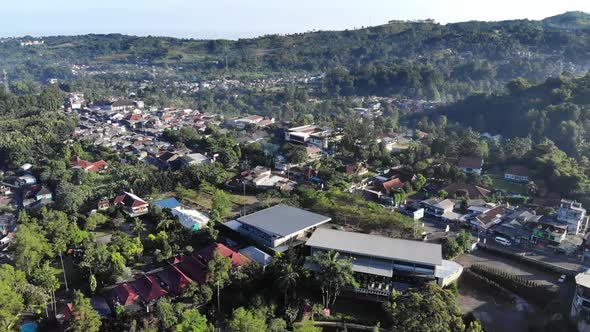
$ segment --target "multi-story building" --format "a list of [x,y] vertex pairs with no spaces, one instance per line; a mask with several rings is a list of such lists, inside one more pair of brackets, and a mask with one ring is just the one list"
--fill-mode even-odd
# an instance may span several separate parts
[[582,233],[586,230],[588,222],[588,216],[586,215],[586,211],[579,202],[569,200],[561,199],[560,206],[557,212],[557,220],[561,222],[566,223],[568,231],[572,234],[578,234]]
[[582,273],[577,274],[575,278],[576,288],[573,298],[570,314],[571,318],[576,324],[578,328],[578,331],[590,331],[590,270]]

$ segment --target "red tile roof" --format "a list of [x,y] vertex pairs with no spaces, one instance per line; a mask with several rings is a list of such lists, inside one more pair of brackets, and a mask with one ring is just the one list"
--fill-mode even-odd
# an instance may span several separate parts
[[72,168],[73,167],[80,168],[86,171],[91,172],[97,172],[104,168],[105,168],[109,165],[103,160],[100,160],[95,162],[91,162],[77,158],[76,159],[71,161]]
[[145,275],[139,279],[135,280],[133,283],[135,287],[145,302],[150,302],[164,296],[168,294],[166,290],[162,288],[157,280],[154,276],[150,275]]
[[132,304],[136,302],[139,296],[135,290],[131,285],[127,283],[123,283],[116,288],[115,291],[119,300],[124,306]]
[[193,280],[200,284],[205,282],[207,278],[206,266],[201,262],[192,256],[185,256],[182,261],[178,266],[181,270]]
[[193,281],[188,277],[181,271],[175,266],[169,265],[164,268],[161,272],[157,273],[158,278],[163,281],[174,294],[180,295],[185,287],[189,285]]
[[149,204],[137,196],[133,194],[126,192],[124,192],[124,193],[114,198],[113,204],[118,205],[123,205],[127,207],[137,207]]
[[224,257],[230,258],[234,267],[246,265],[251,262],[247,257],[229,248],[222,244],[218,243],[214,243],[198,251],[195,255],[198,258],[204,263],[207,264],[213,257],[215,250]]
[[458,166],[461,168],[469,168],[474,169],[481,168],[483,164],[483,160],[481,158],[467,157],[462,157],[459,159]]
[[394,178],[390,180],[383,183],[383,187],[387,194],[389,194],[392,190],[393,189],[398,189],[403,188],[404,184],[399,178]]

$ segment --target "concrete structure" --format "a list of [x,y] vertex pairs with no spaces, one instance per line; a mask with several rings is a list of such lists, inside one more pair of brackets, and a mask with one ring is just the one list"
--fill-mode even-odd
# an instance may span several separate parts
[[260,265],[264,268],[269,265],[272,261],[273,260],[272,256],[257,248],[253,246],[249,246],[249,247],[239,250],[239,253],[249,258],[253,261]]
[[514,165],[505,170],[504,177],[507,180],[517,182],[523,182],[525,183],[529,181],[529,174],[530,172],[528,168],[524,166],[516,165]]
[[239,224],[235,227],[237,231],[254,240],[268,247],[280,251],[287,250],[289,245],[295,245],[298,240],[302,240],[318,226],[328,222],[332,219],[331,218],[286,205],[281,204],[241,217],[236,220]]
[[208,164],[212,162],[212,160],[208,157],[202,154],[198,153],[191,153],[193,154],[188,154],[181,157],[180,160],[181,164],[183,167],[187,167],[193,165]]
[[560,206],[557,212],[557,220],[567,224],[567,229],[570,234],[577,234],[584,233],[587,227],[588,223],[588,216],[586,215],[586,211],[579,202],[561,199]]
[[590,331],[590,271],[586,271],[575,276],[576,288],[573,298],[570,313],[570,317],[576,324],[579,331],[587,332]]

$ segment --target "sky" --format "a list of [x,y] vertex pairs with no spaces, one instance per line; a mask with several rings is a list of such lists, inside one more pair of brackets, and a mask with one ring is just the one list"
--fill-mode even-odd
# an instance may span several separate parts
[[392,0],[171,0],[4,0],[0,9],[0,37],[64,35],[74,35],[92,33],[120,33],[134,35],[149,35],[207,39],[212,38],[238,39],[276,33],[283,34],[319,30],[341,30],[383,24],[390,20],[399,19],[407,20],[432,18],[441,23],[481,20],[492,21],[523,18],[539,19],[573,10],[590,12],[590,0]]

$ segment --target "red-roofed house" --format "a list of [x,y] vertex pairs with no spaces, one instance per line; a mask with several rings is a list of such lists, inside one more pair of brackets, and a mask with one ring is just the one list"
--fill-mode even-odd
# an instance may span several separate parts
[[472,173],[481,175],[484,161],[480,158],[470,157],[461,157],[458,162],[458,166],[463,172],[468,173]]
[[71,318],[73,314],[73,305],[72,303],[68,303],[64,305],[59,309],[59,315],[60,313],[62,315],[61,319],[63,319],[63,321],[69,321]]
[[505,172],[505,176],[504,174],[505,179],[512,181],[521,182],[528,182],[529,180],[529,170],[527,167],[520,165],[512,165],[514,166],[510,166]]
[[120,285],[115,289],[115,292],[120,303],[124,306],[130,305],[134,303],[138,300],[139,296],[138,294],[132,286],[128,283],[124,283]]
[[97,162],[91,162],[77,158],[71,161],[72,168],[85,170],[83,171],[88,172],[97,172],[105,169],[108,167],[108,163],[107,163],[103,160],[95,161]]
[[390,194],[392,190],[397,189],[402,189],[404,186],[404,182],[401,181],[401,179],[396,177],[387,181],[382,183],[383,189],[388,195]]
[[170,265],[165,267],[162,271],[157,273],[158,278],[164,282],[170,291],[176,295],[180,295],[185,287],[189,285],[193,281],[175,266]]
[[116,197],[113,201],[113,205],[122,206],[123,212],[132,217],[136,217],[147,213],[148,211],[149,204],[145,201],[137,196],[131,193],[127,192],[122,192],[124,193]]
[[206,266],[201,262],[192,256],[185,256],[182,261],[178,266],[181,270],[193,280],[200,284],[206,282],[207,277]]
[[138,292],[145,302],[148,303],[153,301],[168,294],[166,290],[162,288],[157,280],[154,276],[150,275],[144,275],[144,276],[134,281],[133,283]]
[[198,252],[194,255],[206,265],[213,257],[216,250],[221,256],[230,258],[234,267],[244,266],[250,263],[250,260],[245,256],[229,248],[222,244],[218,243],[214,243],[198,251]]

